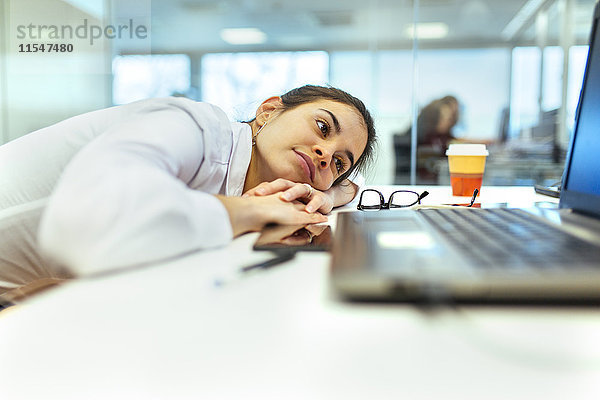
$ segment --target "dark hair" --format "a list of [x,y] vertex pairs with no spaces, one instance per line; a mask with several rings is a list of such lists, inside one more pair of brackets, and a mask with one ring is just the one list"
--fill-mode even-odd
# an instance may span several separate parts
[[362,117],[365,126],[367,130],[367,142],[364,151],[356,161],[353,167],[340,176],[334,181],[333,185],[337,185],[346,179],[357,169],[364,173],[374,157],[374,150],[376,139],[376,133],[373,119],[363,102],[359,99],[340,89],[327,86],[306,85],[301,87],[293,89],[281,96],[284,112],[300,105],[320,100],[329,100],[348,105],[354,107]]
[[447,95],[438,100],[443,104],[447,104],[452,103],[458,104],[459,103],[457,98],[456,97],[451,95]]

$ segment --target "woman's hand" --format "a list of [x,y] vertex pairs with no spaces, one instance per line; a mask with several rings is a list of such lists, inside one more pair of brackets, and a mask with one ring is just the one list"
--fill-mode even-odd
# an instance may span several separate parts
[[308,213],[305,205],[298,201],[289,201],[281,199],[281,193],[276,193],[271,195],[259,196],[231,197],[218,195],[216,196],[224,205],[229,215],[234,235],[234,237],[246,232],[260,230],[267,224],[272,223],[284,225],[294,225],[315,224],[327,222],[327,217],[319,212]]
[[306,204],[305,210],[308,212],[313,212],[317,211],[327,215],[334,207],[342,206],[353,200],[356,195],[358,188],[355,184],[348,180],[346,180],[337,185],[330,188],[324,192],[314,189],[310,190],[307,184],[294,182],[280,178],[271,182],[263,182],[254,188],[247,191],[242,197],[271,195],[279,192],[282,200],[289,201],[299,201]]
[[324,214],[330,213],[334,206],[334,200],[332,196],[326,192],[322,192],[309,186],[308,184],[298,183],[281,178],[269,182],[263,182],[254,188],[247,191],[242,197],[262,196],[278,194],[280,199],[288,202],[297,201],[305,204],[304,208],[309,214],[317,211]]

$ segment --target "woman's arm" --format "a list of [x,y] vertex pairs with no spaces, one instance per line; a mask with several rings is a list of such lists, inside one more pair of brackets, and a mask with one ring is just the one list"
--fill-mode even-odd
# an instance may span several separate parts
[[163,259],[205,247],[219,246],[231,240],[232,232],[227,213],[219,200],[210,194],[190,189],[186,184],[203,162],[204,141],[197,123],[179,108],[164,107],[164,109],[137,116],[108,130],[81,150],[67,166],[55,188],[40,222],[39,239],[40,247],[44,254],[78,274],[88,274]]
[[[205,149],[215,140],[206,136],[228,124],[227,120],[216,122],[209,112],[204,120],[195,120],[184,110],[173,107],[164,107],[146,114],[134,117],[104,133],[79,152],[67,166],[52,194],[41,221],[38,238],[43,253],[79,276],[143,263],[154,262],[201,249],[225,245],[235,236],[245,231],[259,229],[267,222],[285,223],[289,221],[302,223],[323,221],[323,217],[300,209],[304,205],[292,204],[276,198],[253,199],[227,198],[213,195],[221,186],[219,174],[225,174],[226,163],[212,163],[204,159]],[[206,181],[217,180],[210,188],[191,189],[186,183],[198,178],[198,174],[206,174]]]

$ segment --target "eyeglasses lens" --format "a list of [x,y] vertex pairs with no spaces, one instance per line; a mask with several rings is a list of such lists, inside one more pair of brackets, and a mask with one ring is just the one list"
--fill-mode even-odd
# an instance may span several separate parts
[[401,192],[396,192],[391,195],[390,202],[390,208],[407,207],[417,203],[419,198],[419,196],[417,193],[408,191],[399,191]]
[[364,191],[362,195],[361,201],[361,205],[366,209],[379,209],[381,206],[381,200],[380,196],[378,192],[369,190],[370,191]]

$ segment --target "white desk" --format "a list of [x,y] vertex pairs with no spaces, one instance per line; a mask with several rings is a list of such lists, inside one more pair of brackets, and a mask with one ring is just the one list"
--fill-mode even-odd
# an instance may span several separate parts
[[[410,305],[345,304],[332,298],[327,288],[328,255],[304,252],[293,261],[269,270],[259,271],[220,287],[213,285],[215,278],[226,277],[241,266],[268,256],[250,251],[256,233],[239,237],[227,248],[195,254],[167,263],[92,280],[75,282],[33,298],[29,303],[0,313],[0,398],[5,399],[172,399],[176,398],[205,399],[517,399],[598,399],[600,395],[600,311],[596,308],[465,307],[427,312]],[[520,203],[553,200],[535,195],[531,188],[483,188],[481,201]],[[427,202],[448,202],[449,188],[433,188]]]

